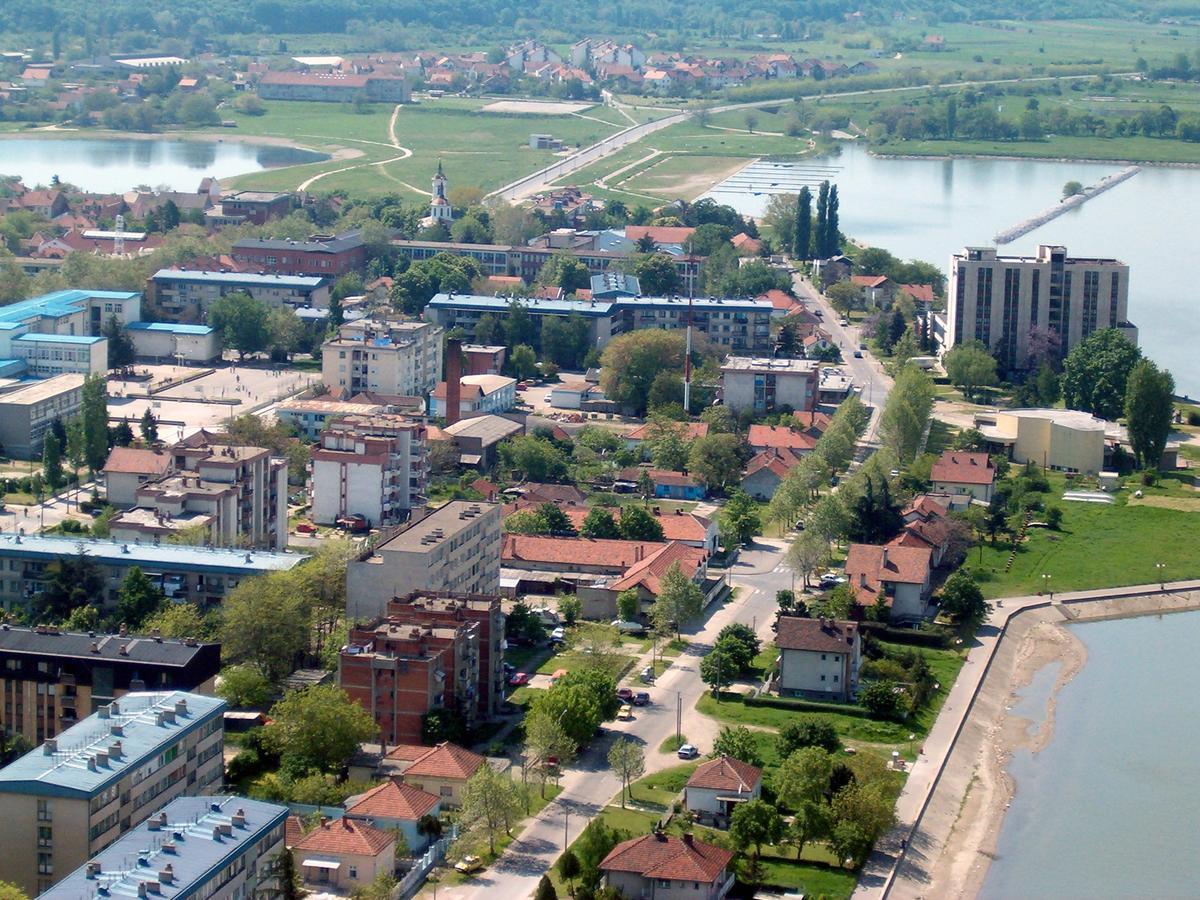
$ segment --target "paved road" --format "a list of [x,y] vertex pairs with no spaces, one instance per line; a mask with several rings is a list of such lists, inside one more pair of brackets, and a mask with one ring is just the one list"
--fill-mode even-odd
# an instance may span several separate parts
[[776,609],[775,590],[790,583],[790,572],[782,570],[783,543],[778,541],[762,541],[746,552],[730,572],[730,583],[740,589],[735,600],[713,611],[703,625],[686,635],[691,645],[651,688],[652,705],[636,709],[634,721],[607,723],[607,737],[598,741],[562,778],[563,792],[536,817],[496,864],[471,883],[438,890],[438,896],[460,900],[491,900],[532,897],[539,879],[571,840],[620,790],[619,780],[607,769],[606,756],[613,736],[621,734],[644,743],[648,773],[679,763],[675,755],[659,753],[661,743],[676,732],[676,709],[682,710],[682,733],[705,753],[709,750],[720,725],[695,711],[695,705],[705,688],[698,673],[700,657],[707,653],[721,628],[733,621],[753,625],[763,638],[771,638],[770,626]]

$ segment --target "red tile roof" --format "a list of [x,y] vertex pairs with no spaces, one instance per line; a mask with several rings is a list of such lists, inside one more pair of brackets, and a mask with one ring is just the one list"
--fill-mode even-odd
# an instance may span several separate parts
[[498,486],[483,478],[479,478],[471,483],[470,487],[483,495],[485,500],[491,501],[495,499],[499,492]]
[[797,299],[793,297],[783,290],[776,289],[772,289],[760,295],[757,299],[770,301],[774,309],[781,310],[786,312],[795,309],[801,309],[803,308]]
[[886,583],[905,583],[922,585],[927,582],[931,567],[931,551],[926,548],[895,546],[890,547],[862,544],[851,544],[848,551],[845,567],[848,585],[860,603],[871,603]]
[[762,250],[763,245],[761,241],[743,232],[731,238],[731,244],[737,249],[757,254]]
[[945,517],[948,513],[948,509],[925,494],[916,496],[901,512],[902,517],[907,517],[913,513],[923,518],[936,517]]
[[853,285],[874,288],[880,287],[889,281],[887,275],[851,275],[851,281]]
[[163,451],[126,447],[115,447],[110,453],[103,469],[105,473],[160,475],[169,471],[172,463],[171,455]]
[[995,478],[995,470],[987,453],[946,450],[932,466],[931,479],[934,483],[942,482],[947,483],[991,485]]
[[900,290],[908,294],[918,301],[929,303],[933,302],[934,298],[934,293],[933,286],[929,284],[899,284]]
[[[663,540],[668,541],[686,541],[703,542],[706,538],[711,523],[709,519],[695,514],[678,511],[674,513],[664,513],[652,514],[663,530]],[[562,509],[577,530],[582,527],[583,522],[592,507],[577,505],[562,505]],[[615,521],[619,521],[619,509],[607,508]]]
[[752,791],[761,781],[762,769],[744,762],[724,755],[719,758],[701,764],[693,773],[686,783],[686,787],[702,788],[740,793]]
[[781,479],[785,477],[792,467],[799,463],[800,457],[791,450],[770,448],[759,453],[746,465],[743,477],[749,477],[764,469],[768,469]]
[[723,875],[733,856],[732,851],[686,837],[682,838],[653,834],[622,842],[612,849],[599,866],[601,870],[628,872],[638,874],[645,878],[712,883],[717,882]]
[[410,785],[389,780],[364,794],[356,802],[346,807],[346,812],[354,816],[380,818],[410,820],[414,821],[429,813],[440,802],[438,797]]
[[537,536],[531,535],[503,534],[502,562],[522,561],[534,564],[584,565],[606,567],[623,571],[666,546],[663,542]]
[[394,835],[359,821],[343,817],[319,825],[306,835],[296,844],[295,849],[300,851],[365,856],[377,856],[385,851],[389,851],[395,840]]
[[686,241],[695,232],[695,228],[680,226],[643,226],[627,225],[625,229],[625,235],[628,240],[636,241],[644,236],[648,236],[658,244],[680,244]]
[[671,542],[632,565],[620,579],[611,585],[611,590],[618,592],[636,587],[642,587],[651,594],[657,596],[661,588],[661,579],[674,564],[678,563],[682,574],[689,579],[694,578],[698,570],[703,564],[707,555],[705,551],[677,542]]
[[412,762],[429,753],[432,748],[424,745],[404,744],[400,744],[386,754],[385,759],[406,762]]
[[403,777],[418,776],[451,779],[469,779],[486,762],[484,757],[455,744],[444,741],[418,759],[403,772]]
[[751,425],[748,432],[748,443],[753,449],[769,448],[806,451],[814,449],[817,440],[807,433],[795,431],[788,427],[784,426]]
[[806,431],[814,431],[819,434],[824,432],[832,421],[832,417],[827,413],[816,411],[797,411],[793,413],[793,417],[800,426]]
[[289,815],[285,822],[285,847],[292,848],[296,846],[304,836],[305,830],[302,819],[296,815]]
[[[688,441],[707,436],[709,432],[709,424],[705,422],[688,422],[673,423],[684,430],[683,439]],[[624,436],[627,441],[639,441],[649,439],[652,435],[653,423],[646,423],[636,428]]]
[[857,624],[849,621],[824,620],[791,616],[780,616],[778,623],[776,645],[781,650],[795,650],[843,653],[852,647],[857,631]]

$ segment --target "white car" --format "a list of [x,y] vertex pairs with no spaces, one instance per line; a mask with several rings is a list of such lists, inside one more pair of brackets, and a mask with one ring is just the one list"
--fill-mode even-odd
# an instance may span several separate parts
[[546,393],[543,397],[543,402],[549,405],[552,401],[552,393]]
[[562,626],[554,628],[551,632],[550,639],[553,642],[561,642],[565,640],[565,630]]
[[690,744],[683,744],[678,750],[678,758],[690,760],[699,756],[699,752],[697,748]]

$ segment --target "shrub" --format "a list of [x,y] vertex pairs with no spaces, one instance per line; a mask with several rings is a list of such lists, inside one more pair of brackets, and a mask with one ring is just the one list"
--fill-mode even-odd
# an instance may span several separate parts
[[796,698],[786,698],[761,695],[754,697],[747,696],[743,700],[744,705],[748,707],[768,707],[800,712],[834,713],[867,718],[869,713],[864,708],[854,705]]
[[1190,426],[1200,426],[1200,412],[1194,411],[1188,411],[1187,418],[1187,424]]
[[1056,506],[1047,508],[1045,517],[1046,523],[1051,529],[1058,530],[1061,526],[1063,515],[1063,510]]

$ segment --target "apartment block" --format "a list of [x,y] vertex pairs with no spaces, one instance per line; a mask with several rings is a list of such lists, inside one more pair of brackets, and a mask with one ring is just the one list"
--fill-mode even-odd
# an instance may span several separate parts
[[284,848],[288,807],[235,796],[179,797],[40,895],[51,900],[75,900],[82,897],[133,897],[202,898],[206,900],[242,900],[265,893],[275,894],[274,860]]
[[1137,328],[1127,320],[1129,266],[1115,259],[1069,257],[1063,246],[1040,245],[1035,257],[999,256],[993,247],[969,247],[951,257],[950,268],[947,347],[976,340],[992,351],[1005,369],[1024,369],[1029,363],[1032,336],[1039,332],[1057,342],[1059,356],[1064,356],[1097,329],[1118,328],[1133,343],[1137,342]]
[[304,241],[258,238],[241,239],[232,245],[231,256],[240,267],[282,275],[311,275],[335,277],[365,268],[365,244],[359,232],[348,232],[341,235],[316,234]]
[[398,527],[386,532],[378,543],[349,564],[347,574],[347,611],[351,620],[360,622],[373,620],[382,614],[381,600],[414,591],[445,591],[469,594],[498,594],[500,585],[501,508],[498,504],[464,501],[452,501],[425,516]]
[[121,634],[72,633],[48,626],[24,627],[0,624],[0,733],[20,735],[33,744],[54,737],[113,700],[131,692],[178,690],[210,693],[220,666],[220,644]]
[[43,378],[66,373],[93,374],[106,374],[108,367],[108,342],[106,338],[86,335],[71,335],[28,333],[10,341],[12,358],[22,360],[28,373],[35,377]]
[[749,409],[758,414],[766,414],[788,407],[794,411],[812,411],[817,403],[820,365],[817,361],[809,360],[729,356],[722,366],[722,403],[734,412]]
[[272,218],[282,218],[288,215],[295,206],[296,198],[291,193],[244,190],[222,197],[220,204],[222,216],[232,218],[258,225],[262,225]]
[[67,421],[78,413],[82,406],[82,388],[85,376],[78,373],[67,373],[36,381],[6,393],[0,393],[0,441],[6,454],[19,459],[40,459],[45,435],[56,418]]
[[424,397],[435,387],[441,377],[443,354],[443,329],[429,322],[409,321],[359,320],[342,325],[337,336],[322,346],[322,380],[328,390],[335,392],[347,392],[352,395],[363,392]]
[[426,465],[425,425],[401,416],[375,415],[353,415],[331,422],[320,436],[319,446],[312,451],[310,484],[313,520],[320,524],[333,524],[340,516],[362,515],[372,526],[393,524],[407,517],[409,511],[425,503]]
[[5,810],[5,853],[0,854],[0,880],[13,882],[32,896],[42,893],[180,795],[203,795],[219,790],[223,780],[223,700],[185,692],[129,693],[0,770],[0,800]]
[[161,269],[152,276],[149,283],[158,310],[164,320],[175,322],[204,322],[210,304],[229,293],[244,292],[274,308],[304,308],[323,309],[329,307],[330,285],[325,277],[176,269]]

